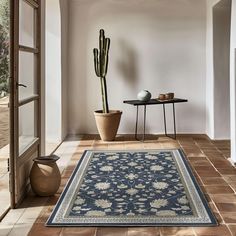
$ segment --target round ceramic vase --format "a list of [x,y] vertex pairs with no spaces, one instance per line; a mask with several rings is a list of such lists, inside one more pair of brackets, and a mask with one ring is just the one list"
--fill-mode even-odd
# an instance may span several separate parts
[[51,156],[35,158],[34,161],[30,174],[30,181],[32,189],[37,195],[42,196],[51,196],[55,194],[59,188],[61,181],[61,177],[59,169],[56,163],[56,162],[59,158],[58,156],[54,155]]
[[138,100],[146,102],[150,100],[151,98],[151,93],[147,90],[141,90],[138,94],[137,96]]

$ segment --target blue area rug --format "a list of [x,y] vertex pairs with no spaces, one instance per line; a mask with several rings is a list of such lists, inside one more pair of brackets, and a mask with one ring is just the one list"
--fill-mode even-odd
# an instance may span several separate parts
[[218,225],[185,159],[182,150],[153,150],[111,151],[85,151],[66,186],[51,215],[46,224],[48,226],[144,226],[187,226]]

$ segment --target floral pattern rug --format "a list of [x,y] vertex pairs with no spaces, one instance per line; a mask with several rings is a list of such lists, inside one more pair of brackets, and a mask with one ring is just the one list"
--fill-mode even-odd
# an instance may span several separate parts
[[166,225],[170,226],[183,225],[216,225],[217,223],[209,207],[194,178],[181,150],[149,150],[145,151],[137,150],[131,151],[86,151],[78,164],[51,215],[47,222],[48,226],[110,225],[116,226],[129,225],[148,225]]

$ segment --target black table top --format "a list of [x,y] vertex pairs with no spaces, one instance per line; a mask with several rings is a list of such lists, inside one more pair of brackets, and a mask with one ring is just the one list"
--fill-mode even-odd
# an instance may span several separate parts
[[125,103],[136,106],[141,105],[153,105],[160,104],[177,103],[186,102],[189,100],[185,99],[175,98],[174,99],[168,100],[164,100],[152,99],[147,102],[142,101],[138,100],[126,100],[122,102]]

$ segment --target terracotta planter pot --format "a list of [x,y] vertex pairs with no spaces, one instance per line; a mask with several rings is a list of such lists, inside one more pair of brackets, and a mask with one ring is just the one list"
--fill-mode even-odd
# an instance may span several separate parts
[[34,161],[30,174],[30,181],[32,189],[37,195],[42,196],[51,196],[55,194],[59,188],[61,181],[61,177],[59,169],[56,163],[56,161],[60,158],[55,155],[51,155],[53,156],[35,158]]
[[115,138],[119,125],[122,112],[118,110],[110,110],[109,113],[102,113],[102,111],[100,110],[94,112],[97,128],[101,138],[104,141],[113,141]]

